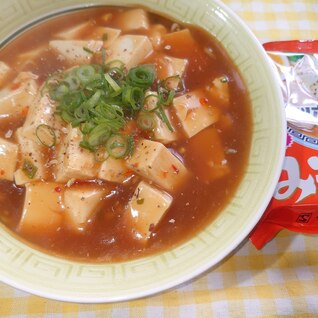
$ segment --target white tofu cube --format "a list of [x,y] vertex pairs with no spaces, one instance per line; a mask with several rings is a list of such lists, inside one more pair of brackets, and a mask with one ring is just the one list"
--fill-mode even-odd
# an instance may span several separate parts
[[[14,174],[16,184],[19,185],[25,184],[25,183],[37,180],[44,179],[46,174],[45,168],[45,164],[47,157],[44,151],[44,147],[31,139],[25,137],[22,133],[22,128],[19,128],[16,132],[16,136],[18,141],[20,154],[21,154],[21,161],[19,169]],[[30,162],[37,169],[35,175],[31,180],[22,170],[25,161]]]
[[167,55],[167,59],[171,64],[170,74],[173,75],[178,74],[176,75],[180,75],[180,77],[182,77],[188,64],[188,60],[187,59],[183,59],[172,57],[168,57]]
[[144,61],[146,57],[150,55],[153,51],[152,44],[147,36],[139,35],[122,35],[117,38],[112,44],[109,49],[108,55],[105,62],[109,62],[113,61],[118,60],[122,61],[125,65],[127,69],[129,69],[139,64]]
[[60,148],[57,155],[58,164],[56,166],[56,180],[59,182],[66,182],[71,179],[91,179],[96,177],[98,173],[98,166],[93,154],[88,150],[80,147],[80,143],[82,140],[83,136],[78,128],[69,128],[69,132],[65,138],[61,143]]
[[155,114],[154,120],[155,118],[154,138],[155,140],[159,141],[164,144],[167,144],[177,140],[178,136],[176,131],[173,126],[173,124],[171,120],[171,116],[166,108],[164,111],[174,131],[171,131],[163,121],[156,115]]
[[64,204],[65,208],[65,220],[70,227],[81,232],[85,227],[98,211],[99,208],[102,202],[102,200],[106,192],[105,188],[94,186],[78,186],[76,185],[69,188],[66,188],[64,192],[63,199]]
[[55,116],[56,107],[56,103],[51,100],[48,93],[43,94],[39,93],[30,106],[26,119],[22,128],[22,132],[23,136],[35,142],[40,143],[36,135],[36,130],[39,125],[44,124],[49,126],[54,129],[55,134],[58,138],[59,132],[62,126],[62,121],[59,117]]
[[228,80],[225,76],[221,76],[214,79],[211,86],[207,86],[206,90],[210,99],[217,104],[226,108],[229,106],[230,99],[230,95],[229,84]]
[[156,188],[151,186],[145,182],[141,181],[138,185],[130,201],[129,202],[127,210],[125,212],[124,218],[128,225],[132,228],[132,232],[134,237],[142,241],[146,241],[150,237],[151,233],[163,217],[171,205],[173,200],[171,196],[167,193]]
[[[120,29],[113,28],[109,27],[100,26],[93,28],[92,32],[85,34],[85,39],[86,38],[90,40],[98,40],[103,41],[103,46],[105,47],[109,47],[114,40],[120,35],[121,31]],[[83,32],[87,33],[86,30],[90,25],[90,22],[86,22],[81,24],[67,30],[59,33],[54,36],[60,39],[67,40],[83,39],[84,37],[82,34]]]
[[164,56],[163,58],[163,62],[159,64],[161,68],[160,73],[160,78],[164,79],[165,78],[172,76],[178,75],[182,78],[188,64],[188,60],[186,59],[182,59],[168,56]]
[[[164,110],[164,111],[174,131],[171,131],[163,121],[155,114],[153,114],[153,118],[155,123],[155,127],[153,131],[154,135],[154,139],[161,142],[161,143],[166,144],[170,143],[178,138],[177,133],[174,127],[172,122],[171,117],[167,109]],[[156,107],[157,99],[155,96],[151,96],[147,98],[144,107],[146,109],[152,109]],[[158,93],[149,91],[146,95],[158,95],[156,94]]]
[[[32,179],[30,179],[26,173],[21,169],[23,168],[18,168],[14,173],[14,181],[16,185],[21,186],[22,186],[34,180],[34,178]],[[35,181],[40,180],[37,177]]]
[[220,113],[219,109],[215,107],[210,105],[206,102],[206,98],[202,91],[193,91],[181,96],[174,99],[173,104],[174,109],[176,114],[179,119],[182,126],[188,138],[190,138],[205,128],[213,124],[218,121],[220,117]]
[[60,185],[56,183],[36,182],[26,183],[26,188],[24,204],[21,218],[18,227],[18,231],[32,234],[52,232],[56,231],[62,223],[63,215],[62,193],[60,190]]
[[38,91],[38,85],[36,81],[37,77],[36,75],[30,72],[21,72],[9,86],[4,88],[0,92],[0,115],[5,114],[12,115],[21,112],[24,108],[28,108],[33,102],[36,95]]
[[152,181],[167,191],[174,191],[178,189],[186,179],[189,173],[180,160],[178,159],[161,143],[144,139],[139,141],[136,145],[133,155],[127,160],[127,166],[140,175]]
[[0,180],[3,179],[11,181],[13,181],[14,177],[14,172],[16,168],[18,156],[18,145],[15,144],[4,139],[0,138]]
[[90,36],[90,38],[97,40],[102,40],[103,42],[103,47],[105,48],[109,48],[116,39],[120,36],[122,30],[108,27],[103,27],[99,26],[101,27],[96,27],[89,36]]
[[73,40],[79,38],[84,30],[90,26],[90,22],[85,22],[72,27],[65,30],[55,34],[54,37],[59,39],[68,40]]
[[144,9],[138,8],[139,9],[134,9],[126,11],[121,14],[119,18],[118,25],[119,23],[119,28],[123,30],[123,32],[139,30],[148,30],[149,28],[149,22],[147,13]]
[[111,182],[121,183],[128,179],[131,175],[130,171],[126,165],[126,163],[124,159],[117,159],[110,157],[109,157],[102,163],[100,169],[99,168],[98,178]]
[[164,36],[167,32],[167,28],[164,25],[160,24],[157,24],[150,26],[148,33],[149,38],[154,48],[158,49],[161,45],[163,42],[163,34]]
[[58,54],[64,58],[65,58],[68,63],[73,65],[84,64],[89,64],[93,56],[93,53],[100,51],[103,46],[103,41],[85,40],[87,41],[77,40],[53,40],[49,42],[50,47]]
[[11,72],[12,70],[7,64],[2,61],[0,61],[0,85],[2,86],[5,82],[5,81]]

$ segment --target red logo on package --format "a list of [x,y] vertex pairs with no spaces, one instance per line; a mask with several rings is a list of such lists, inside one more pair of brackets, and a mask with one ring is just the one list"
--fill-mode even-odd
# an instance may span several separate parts
[[263,216],[251,234],[250,239],[257,248],[261,248],[283,228],[297,232],[318,234],[318,124],[318,41],[282,41],[265,43],[264,47],[267,51],[279,76],[284,102],[287,120],[289,124],[287,138],[287,148],[282,172],[273,197]]
[[250,239],[254,245],[258,248],[262,247],[277,234],[277,232],[284,228],[297,232],[318,234],[318,139],[312,137],[302,133],[288,126],[287,144],[286,153],[282,172],[273,197],[262,218],[251,234]]
[[274,195],[275,205],[280,206],[283,200],[284,205],[292,204],[309,203],[317,204],[318,202],[316,195],[317,190],[318,176],[318,140],[312,137],[306,135],[291,128],[288,128],[287,146],[283,169],[281,176]]

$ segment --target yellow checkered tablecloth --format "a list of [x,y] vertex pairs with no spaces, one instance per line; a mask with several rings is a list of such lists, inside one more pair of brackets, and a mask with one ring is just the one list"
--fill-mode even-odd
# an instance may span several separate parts
[[[66,303],[44,299],[12,288],[0,282],[0,317],[34,317],[58,318],[63,317],[88,317],[137,318],[143,317],[158,318],[182,318],[221,317],[318,317],[318,236],[282,232],[271,242],[259,252],[247,241],[217,267],[195,279],[177,288],[152,297],[135,301],[112,304],[87,305],[81,304]],[[255,1],[243,0],[239,1],[231,0],[223,1],[245,20],[261,42],[275,40],[298,39],[318,39],[318,0],[265,0]]]

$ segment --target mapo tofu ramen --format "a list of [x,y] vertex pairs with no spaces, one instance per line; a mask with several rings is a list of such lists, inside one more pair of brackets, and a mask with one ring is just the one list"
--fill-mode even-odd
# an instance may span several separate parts
[[224,207],[234,194],[244,172],[250,147],[251,124],[250,105],[245,86],[236,68],[217,42],[202,30],[186,25],[179,24],[140,8],[97,7],[71,12],[34,26],[4,46],[0,52],[0,218],[2,223],[18,235],[20,239],[52,254],[79,260],[94,261],[121,261],[164,251],[190,238],[205,227]]

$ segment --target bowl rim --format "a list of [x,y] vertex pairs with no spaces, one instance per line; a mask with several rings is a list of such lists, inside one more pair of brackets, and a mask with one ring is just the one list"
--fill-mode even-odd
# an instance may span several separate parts
[[[281,117],[279,130],[280,134],[277,138],[277,143],[281,146],[272,180],[268,186],[266,194],[263,201],[245,226],[243,231],[234,239],[231,245],[227,245],[227,247],[209,262],[200,263],[196,269],[181,275],[175,275],[174,279],[170,279],[162,283],[152,286],[151,290],[140,290],[132,293],[113,296],[96,296],[88,297],[87,294],[62,294],[58,291],[53,292],[52,290],[45,288],[39,289],[37,286],[18,279],[12,275],[6,276],[2,271],[0,266],[0,280],[14,287],[32,294],[47,298],[63,301],[87,303],[109,303],[121,301],[127,301],[153,295],[166,290],[176,287],[185,282],[187,282],[204,273],[208,270],[217,267],[221,261],[237,248],[247,237],[262,216],[275,190],[282,168],[285,152],[286,124],[285,116],[283,108],[283,98],[279,86],[278,76],[271,64],[267,55],[261,44],[253,33],[247,26],[240,17],[219,0],[210,0],[207,2],[216,4],[221,14],[226,14],[229,19],[235,19],[245,33],[253,42],[254,48],[262,59],[263,66],[270,77],[271,77],[272,83],[276,88],[272,93],[276,98],[280,105],[276,105],[281,107]],[[51,12],[44,16],[38,18],[41,19],[63,12],[68,8],[88,7],[87,5],[79,4],[78,5],[61,8]],[[93,268],[105,267],[105,264],[93,264]],[[56,260],[57,257],[46,255],[49,259]],[[35,251],[35,254],[42,255],[41,251]],[[144,259],[153,258],[151,256]],[[76,264],[81,264],[81,262],[76,262]],[[90,6],[94,5],[93,1]]]

